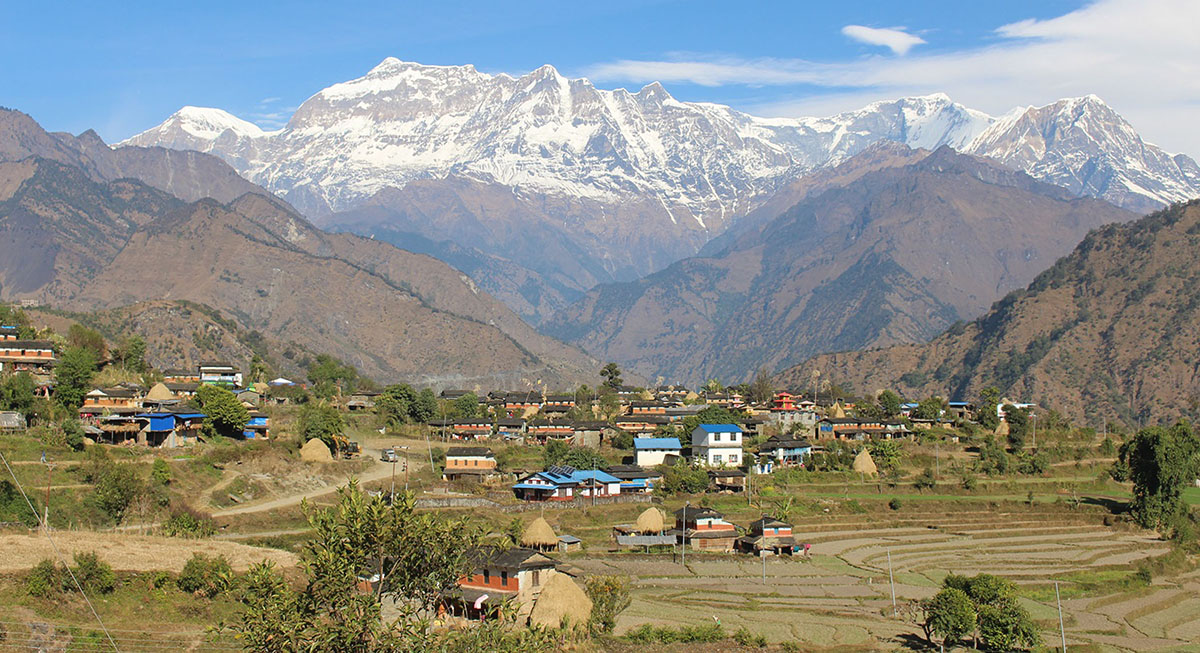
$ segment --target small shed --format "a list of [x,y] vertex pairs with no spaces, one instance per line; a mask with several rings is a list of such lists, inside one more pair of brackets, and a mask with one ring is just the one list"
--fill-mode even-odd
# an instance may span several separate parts
[[24,418],[20,413],[11,411],[0,412],[0,432],[13,431],[19,431],[24,430],[26,425]]
[[558,552],[563,553],[568,553],[582,550],[582,541],[580,538],[570,535],[563,534],[557,537],[558,542],[557,547]]

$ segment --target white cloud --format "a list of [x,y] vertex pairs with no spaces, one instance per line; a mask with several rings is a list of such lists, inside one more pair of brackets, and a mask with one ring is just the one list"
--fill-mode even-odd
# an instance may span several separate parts
[[842,34],[854,40],[870,45],[883,46],[889,48],[895,54],[902,56],[906,55],[910,49],[916,45],[927,43],[924,39],[908,33],[901,27],[889,28],[875,28],[859,25],[846,25],[841,29]]
[[743,109],[773,115],[805,115],[857,108],[870,99],[944,92],[963,104],[998,115],[1016,106],[1048,103],[1061,98],[1095,93],[1125,116],[1149,140],[1169,150],[1200,154],[1200,131],[1194,128],[1200,100],[1200,39],[1195,38],[1195,26],[1200,24],[1200,3],[1193,0],[1101,0],[1054,19],[1021,21],[997,27],[994,42],[956,51],[898,57],[870,57],[838,62],[817,62],[794,59],[754,59],[676,55],[657,61],[624,60],[593,66],[587,73],[595,79],[635,82],[662,81],[710,86],[733,85],[800,87],[790,94],[784,89],[779,100]]

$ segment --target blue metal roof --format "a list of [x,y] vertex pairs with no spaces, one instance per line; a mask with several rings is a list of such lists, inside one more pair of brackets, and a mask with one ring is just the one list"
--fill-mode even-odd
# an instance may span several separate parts
[[678,437],[672,437],[670,438],[634,438],[634,444],[635,450],[666,449],[672,449],[677,450],[682,448]]
[[511,487],[515,489],[528,489],[537,490],[554,491],[558,488],[552,486],[524,483],[517,483]]
[[741,428],[734,424],[700,424],[698,428],[708,433],[714,433],[743,432]]

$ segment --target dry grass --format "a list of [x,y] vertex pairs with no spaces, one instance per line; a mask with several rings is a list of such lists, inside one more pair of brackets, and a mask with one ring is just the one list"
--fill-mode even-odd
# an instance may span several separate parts
[[[193,553],[225,556],[236,571],[244,571],[252,564],[267,560],[273,561],[282,568],[294,568],[298,562],[295,555],[285,551],[250,546],[233,542],[205,539],[196,540],[103,532],[75,531],[56,531],[51,534],[59,550],[68,560],[74,553],[94,551],[117,571],[160,571],[179,572]],[[38,532],[24,533],[0,533],[0,549],[6,553],[0,557],[0,573],[27,571],[43,559],[54,557],[54,551],[46,537]]]

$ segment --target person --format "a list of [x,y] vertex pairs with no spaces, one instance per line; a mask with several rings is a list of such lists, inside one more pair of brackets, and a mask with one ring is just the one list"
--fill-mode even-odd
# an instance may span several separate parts
[[811,544],[809,543],[805,543],[804,546],[804,554],[806,559],[812,558],[811,557],[811,552],[810,554]]

